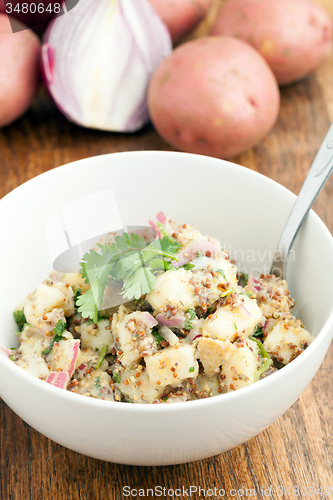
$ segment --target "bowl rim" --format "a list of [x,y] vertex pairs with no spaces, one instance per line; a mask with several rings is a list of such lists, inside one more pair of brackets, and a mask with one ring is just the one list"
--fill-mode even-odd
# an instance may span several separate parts
[[[245,393],[249,396],[253,393],[264,389],[267,385],[280,378],[285,378],[297,370],[300,364],[305,364],[322,341],[326,338],[333,337],[333,307],[326,321],[314,340],[303,353],[290,363],[268,377],[250,385],[234,391],[202,399],[179,402],[175,404],[130,404],[125,402],[109,401],[95,399],[55,387],[25,371],[10,360],[4,355],[0,354],[0,363],[4,368],[30,385],[57,398],[75,402],[81,406],[87,406],[101,410],[121,412],[126,411],[142,414],[152,411],[156,413],[161,412],[175,412],[191,411],[204,405],[208,407],[218,405],[228,404],[228,401],[235,401]],[[2,206],[15,197],[23,190],[28,189],[31,185],[39,182],[43,178],[56,176],[64,170],[79,168],[82,163],[88,163],[92,161],[103,161],[106,157],[113,158],[117,156],[162,156],[191,157],[197,160],[209,161],[213,165],[223,164],[251,176],[264,179],[264,182],[270,183],[286,195],[295,200],[297,196],[284,186],[263,174],[238,164],[225,160],[203,155],[174,151],[145,150],[143,151],[129,151],[110,153],[88,157],[64,164],[37,175],[26,181],[12,190],[0,199],[0,213],[2,210]],[[315,220],[315,222],[326,237],[330,238],[333,252],[333,238],[328,228],[317,214],[311,209],[308,217]]]

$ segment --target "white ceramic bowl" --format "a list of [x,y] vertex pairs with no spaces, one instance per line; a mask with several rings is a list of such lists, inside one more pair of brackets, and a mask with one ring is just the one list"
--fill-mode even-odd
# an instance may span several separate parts
[[[163,405],[140,405],[96,400],[64,391],[31,376],[0,354],[0,394],[4,401],[25,421],[47,437],[75,451],[104,460],[137,465],[164,465],[193,461],[218,454],[244,442],[262,431],[286,411],[302,393],[317,371],[331,343],[333,320],[333,288],[329,279],[333,274],[333,242],[329,231],[314,213],[310,214],[296,241],[287,276],[292,294],[298,302],[295,311],[316,338],[306,351],[288,366],[258,383],[235,392],[203,400]],[[161,209],[177,220],[191,223],[207,234],[216,235],[237,260],[241,267],[250,270],[256,267],[268,270],[278,238],[295,198],[288,190],[262,175],[228,162],[206,157],[172,152],[134,152],[108,155],[85,159],[44,173],[14,190],[0,201],[0,222],[1,232],[0,261],[2,265],[0,296],[0,345],[10,347],[15,343],[15,327],[12,312],[16,305],[48,275],[51,265],[45,239],[44,225],[46,217],[55,209],[71,200],[108,187],[113,188],[125,223],[129,225],[144,224]]]

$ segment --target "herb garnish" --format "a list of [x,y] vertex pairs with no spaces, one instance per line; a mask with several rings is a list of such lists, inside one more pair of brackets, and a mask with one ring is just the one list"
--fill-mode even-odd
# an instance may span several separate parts
[[226,282],[227,280],[226,276],[223,270],[221,269],[217,269],[216,272],[220,274],[224,279]]
[[270,359],[270,357],[266,350],[265,349],[262,343],[259,339],[255,338],[253,335],[249,338],[252,340],[257,344],[259,351],[260,355],[265,358],[268,359]]
[[252,337],[259,338],[257,337],[262,337],[263,335],[263,327],[259,325],[257,325],[256,329],[252,335]]
[[151,332],[154,337],[155,341],[158,343],[160,343],[165,340],[158,332],[154,327]]
[[187,310],[186,315],[187,313],[187,318],[184,326],[186,330],[191,330],[193,327],[193,321],[196,317],[196,313],[194,309],[191,308]]
[[76,307],[76,303],[78,299],[82,294],[82,290],[80,288],[76,290],[74,294],[74,304]]
[[99,390],[102,388],[100,380],[100,379],[99,375],[95,380],[94,384],[96,389]]
[[195,265],[190,262],[189,262],[185,264],[184,264],[181,266],[180,267],[186,270],[191,270],[195,268]]
[[267,371],[267,369],[271,367],[273,363],[272,359],[265,359],[264,363],[261,366],[256,372],[255,375],[255,382],[257,382],[260,378],[263,373]]
[[177,260],[176,253],[182,246],[168,236],[155,240],[147,246],[143,237],[133,233],[129,234],[125,233],[121,236],[117,235],[112,245],[107,243],[103,245],[99,244],[100,253],[92,249],[82,257],[81,268],[82,276],[87,284],[90,284],[91,288],[77,299],[78,310],[84,318],[91,318],[96,324],[98,320],[98,310],[102,302],[103,296],[109,277],[117,281],[123,281],[123,288],[122,293],[123,297],[129,300],[139,298],[153,289],[156,281],[153,271],[164,271],[166,262]]
[[97,371],[101,366],[104,360],[108,350],[108,346],[106,344],[101,350],[101,352],[99,356],[95,367]]
[[238,279],[239,285],[243,287],[244,288],[248,283],[248,277],[249,277],[247,273],[238,273]]
[[13,312],[14,319],[18,326],[20,331],[22,331],[26,323],[26,319],[23,308],[22,310],[18,310]]
[[233,293],[236,293],[236,290],[233,288],[231,288],[227,290],[222,293],[221,293],[220,297],[223,298]]
[[255,381],[258,381],[260,377],[273,363],[273,362],[269,355],[265,349],[261,341],[257,339],[252,335],[250,338],[252,340],[257,344],[260,355],[266,360],[264,362],[256,372],[255,377]]
[[54,346],[55,343],[58,342],[63,339],[63,335],[61,334],[65,331],[66,327],[66,323],[61,320],[59,320],[57,324],[52,331],[55,334],[49,346],[42,351],[42,355],[45,356],[49,354],[52,350]]

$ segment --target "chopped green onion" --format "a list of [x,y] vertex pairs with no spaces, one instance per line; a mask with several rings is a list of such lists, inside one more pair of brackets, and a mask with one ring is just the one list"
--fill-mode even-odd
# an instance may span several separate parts
[[104,345],[102,349],[97,361],[96,366],[96,370],[100,368],[104,360],[108,350],[108,345]]
[[226,281],[228,281],[224,272],[222,269],[217,269],[216,272],[220,274],[224,279]]
[[257,345],[259,350],[260,355],[265,358],[268,359],[270,359],[270,357],[268,353],[265,349],[261,341],[252,336],[252,337],[249,338],[254,341]]
[[120,383],[121,381],[120,377],[118,373],[114,372],[113,375],[113,377],[116,383]]
[[255,382],[257,382],[260,378],[263,373],[269,368],[270,368],[273,363],[272,359],[268,358],[269,359],[265,359],[265,361],[257,371],[256,370],[255,377]]
[[192,365],[189,369],[189,372],[194,372],[195,371],[195,367],[193,366]]
[[237,291],[233,288],[231,288],[227,290],[220,295],[221,298],[227,297],[226,296],[236,292]]

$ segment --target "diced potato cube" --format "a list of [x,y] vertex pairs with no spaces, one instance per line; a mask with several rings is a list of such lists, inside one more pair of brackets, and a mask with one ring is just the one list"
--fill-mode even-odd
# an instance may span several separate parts
[[295,319],[292,315],[287,313],[280,316],[280,317],[264,340],[263,344],[268,353],[270,354],[281,363],[285,365],[297,357],[313,340],[312,335],[302,327],[301,321]]
[[171,305],[183,311],[187,311],[188,309],[193,307],[194,301],[194,288],[190,283],[192,273],[183,269],[178,269],[175,271],[171,270],[164,273],[157,277],[156,285],[153,291],[152,291],[147,295],[146,299],[151,305],[156,312],[162,311],[167,305]]
[[164,387],[168,385],[172,387],[178,386],[184,379],[195,378],[198,374],[198,364],[194,356],[194,347],[188,344],[180,344],[173,347],[169,346],[147,358],[146,361],[147,372],[151,383],[154,387]]
[[204,398],[218,395],[221,391],[220,385],[219,374],[215,373],[210,376],[204,373],[200,374],[192,381],[191,379],[183,384],[185,390],[188,394],[190,399],[200,399]]
[[89,290],[90,286],[85,281],[80,273],[64,273],[61,277],[61,282],[65,284],[69,284],[70,286],[76,290],[81,289],[83,293]]
[[[117,400],[117,395],[115,395],[110,385],[111,377],[104,371],[100,370],[96,370],[88,374],[80,381],[78,386],[74,386],[74,391],[79,394],[91,397],[98,399],[106,400],[110,401]],[[120,398],[118,393],[118,395],[118,401]]]
[[120,383],[116,381],[116,387],[131,401],[138,403],[151,403],[159,399],[164,391],[164,387],[160,386],[153,386],[150,381],[146,369],[140,365],[133,365],[129,368],[124,368],[121,366],[115,367],[114,373],[118,379],[119,376]]
[[67,287],[66,285],[60,282],[54,282],[50,281],[45,283],[40,284],[34,292],[30,294],[24,308],[24,312],[27,322],[31,324],[35,323],[38,317],[42,316],[56,308],[60,308],[64,311],[65,317],[74,314],[74,309],[73,292],[70,286]]
[[207,337],[203,337],[198,340],[196,354],[198,358],[202,364],[206,375],[210,376],[214,374],[219,372],[222,362],[229,357],[232,351],[232,345],[230,341],[223,342],[218,340]]
[[47,357],[47,361],[50,365],[52,371],[62,371],[69,372],[70,378],[78,366],[80,349],[79,346],[81,341],[72,339],[70,340],[60,340],[59,343],[55,343],[50,354]]
[[255,379],[255,375],[260,365],[258,350],[254,348],[253,344],[249,345],[246,341],[232,344],[233,347],[232,352],[228,358],[222,363],[221,378],[221,386],[223,390],[229,391],[233,391],[254,383]]
[[49,374],[49,370],[46,361],[41,357],[37,357],[31,354],[26,354],[19,358],[16,362],[16,364],[28,372],[37,377],[42,379],[46,379]]
[[214,259],[202,255],[191,262],[196,267],[194,268],[200,270],[217,271],[222,270],[224,274],[225,279],[221,273],[219,276],[220,282],[225,283],[229,283],[234,286],[237,286],[238,282],[237,277],[237,267],[227,260],[227,254],[225,254],[221,251],[222,256]]
[[148,312],[135,312],[123,316],[121,320],[116,323],[115,333],[114,333],[119,349],[122,353],[119,358],[122,364],[127,367],[134,363],[137,363],[142,358],[157,351],[158,347],[155,339],[151,332],[152,327],[158,324],[156,321]]
[[46,336],[42,334],[39,330],[34,327],[26,326],[22,332],[20,338],[20,345],[19,350],[22,356],[29,355],[33,356],[38,357],[42,356],[42,351],[49,345],[49,341],[48,341]]
[[251,299],[245,295],[239,295],[236,300],[230,304],[226,304],[218,308],[211,319],[206,319],[201,326],[203,335],[218,339],[222,341],[230,340],[231,342],[238,338],[247,338],[254,330],[256,326],[262,319],[262,314],[255,300]]
[[101,350],[104,346],[108,346],[108,352],[109,354],[114,346],[114,336],[111,329],[110,321],[106,319],[98,321],[96,329],[96,325],[85,322],[81,324],[78,328],[78,332],[81,336],[81,343],[82,347],[90,349],[95,352]]
[[259,286],[260,290],[253,289],[256,293],[256,300],[263,314],[267,318],[271,318],[277,311],[284,312],[288,312],[295,306],[295,302],[289,293],[287,282],[273,275],[265,275],[258,278]]

